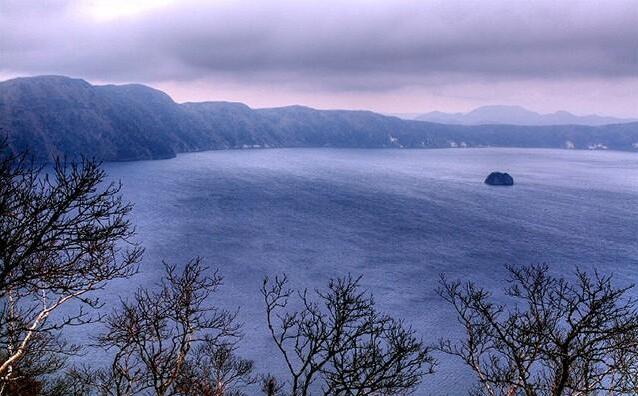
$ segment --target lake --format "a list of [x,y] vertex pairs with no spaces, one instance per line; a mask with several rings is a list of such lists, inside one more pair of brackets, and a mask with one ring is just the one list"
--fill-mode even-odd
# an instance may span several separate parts
[[[225,308],[241,307],[240,316],[246,333],[242,355],[257,360],[257,369],[279,374],[282,362],[268,335],[259,290],[263,276],[287,272],[294,286],[311,288],[324,286],[329,278],[348,274],[363,275],[362,284],[373,293],[380,309],[410,322],[426,341],[460,334],[455,317],[434,292],[440,272],[452,278],[471,279],[497,292],[502,285],[505,264],[549,263],[555,272],[568,274],[578,266],[614,273],[619,285],[638,280],[638,154],[620,152],[485,148],[428,150],[288,149],[216,151],[180,155],[170,160],[105,164],[111,178],[122,180],[125,198],[135,203],[133,219],[146,252],[141,274],[131,283],[149,286],[159,278],[162,259],[181,264],[197,254],[212,268],[218,268],[226,281],[214,301]],[[474,382],[469,372],[452,357],[437,356],[442,361],[435,376],[426,376],[418,394],[462,394]],[[516,179],[514,187],[491,187],[482,182],[491,171],[507,171]],[[110,296],[125,295],[132,289],[130,283],[117,282],[106,291]]]

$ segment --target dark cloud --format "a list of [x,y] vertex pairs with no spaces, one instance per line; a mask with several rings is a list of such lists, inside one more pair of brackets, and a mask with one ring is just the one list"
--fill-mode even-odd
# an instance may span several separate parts
[[581,79],[638,79],[638,3],[634,0],[582,1],[472,1],[468,0],[418,1],[296,1],[180,1],[136,13],[101,15],[117,9],[120,1],[102,2],[102,8],[90,6],[96,2],[0,0],[0,73],[60,73],[102,80],[161,82],[166,81],[190,81],[210,77],[238,82],[321,88],[326,91],[335,90],[385,91],[410,86],[427,86],[466,81],[495,81]]

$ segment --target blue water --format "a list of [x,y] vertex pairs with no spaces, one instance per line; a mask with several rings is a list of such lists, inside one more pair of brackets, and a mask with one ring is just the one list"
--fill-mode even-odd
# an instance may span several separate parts
[[[456,336],[459,331],[455,318],[434,292],[440,272],[454,278],[472,279],[496,291],[502,284],[504,265],[548,262],[557,273],[568,273],[578,266],[614,273],[619,284],[638,280],[638,155],[630,153],[486,148],[482,149],[401,150],[287,149],[206,152],[180,155],[170,160],[106,164],[110,177],[123,181],[125,197],[135,203],[133,219],[147,252],[141,274],[128,284],[118,283],[107,289],[108,296],[125,295],[136,285],[151,285],[160,276],[161,260],[184,262],[197,254],[225,277],[225,283],[214,302],[227,308],[240,307],[245,334],[242,355],[258,360],[258,369],[280,374],[281,361],[267,334],[259,288],[263,276],[286,272],[295,286],[312,288],[323,286],[329,278],[350,273],[363,276],[363,285],[374,293],[380,309],[406,319],[429,343],[441,336]],[[426,377],[418,394],[463,394],[473,381],[469,372],[453,358],[438,356],[441,362],[436,375]],[[510,172],[515,179],[515,187],[491,187],[482,183],[486,175],[495,170]]]

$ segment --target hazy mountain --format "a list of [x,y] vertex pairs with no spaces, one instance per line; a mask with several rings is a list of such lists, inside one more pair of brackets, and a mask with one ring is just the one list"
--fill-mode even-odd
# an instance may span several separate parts
[[424,115],[421,113],[380,113],[387,116],[392,116],[407,120],[416,120],[418,117]]
[[241,103],[215,102],[177,104],[163,92],[142,85],[94,86],[82,80],[56,76],[13,79],[0,83],[0,134],[7,136],[11,149],[18,150],[28,147],[39,159],[48,160],[61,155],[73,157],[81,154],[105,160],[125,160],[170,158],[177,153],[213,149],[271,147],[296,147],[427,148],[492,146],[638,150],[638,123],[632,123],[597,127],[573,125],[559,126],[542,126],[484,125],[476,126],[448,125],[418,121],[409,121],[365,111],[317,110],[300,106],[265,109],[252,109]]
[[493,105],[494,106],[483,106],[466,113],[447,113],[436,111],[420,115],[413,118],[418,120],[441,123],[467,125],[498,124],[525,125],[586,125],[595,126],[622,123],[636,122],[638,119],[626,119],[594,115],[578,116],[565,111],[560,111],[548,114],[542,114],[528,110],[519,106],[515,106]]

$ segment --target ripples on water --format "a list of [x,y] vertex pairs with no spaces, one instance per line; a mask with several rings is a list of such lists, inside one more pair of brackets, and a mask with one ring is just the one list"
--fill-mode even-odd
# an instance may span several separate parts
[[[105,165],[111,177],[123,180],[125,197],[135,203],[134,218],[140,238],[147,250],[143,270],[133,283],[151,285],[159,276],[161,259],[181,263],[198,254],[212,267],[219,268],[226,281],[216,302],[228,308],[240,306],[246,334],[243,355],[258,360],[258,368],[275,372],[280,358],[267,336],[262,305],[258,291],[263,276],[286,271],[295,286],[314,288],[324,285],[329,278],[349,273],[364,275],[363,284],[373,292],[380,308],[411,322],[427,341],[459,333],[454,317],[434,293],[439,273],[445,272],[452,278],[472,279],[492,289],[502,287],[503,265],[548,262],[557,273],[569,272],[578,266],[616,273],[618,282],[638,281],[638,156],[632,153],[510,149],[428,150],[279,149],[275,150],[219,151],[181,155],[171,160],[109,164]],[[445,356],[436,376],[426,377],[419,394],[464,394],[472,379],[464,368],[449,357]],[[486,175],[495,170],[509,172],[515,179],[515,187],[492,187],[482,184]],[[107,296],[126,295],[131,285],[120,282],[107,289]]]

